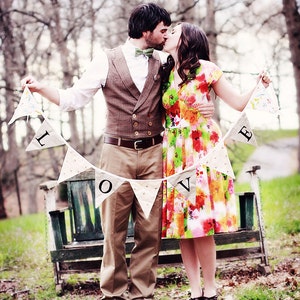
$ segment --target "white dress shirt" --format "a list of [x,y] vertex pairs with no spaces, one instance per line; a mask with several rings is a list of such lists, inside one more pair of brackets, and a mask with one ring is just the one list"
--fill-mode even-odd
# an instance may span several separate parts
[[[108,73],[109,65],[107,55],[102,49],[95,58],[90,63],[80,79],[70,88],[63,90],[59,88],[60,102],[60,108],[64,111],[71,111],[82,107],[87,104],[96,93],[100,89],[105,85]],[[144,86],[148,72],[148,57],[142,55],[135,57],[135,50],[136,48],[128,39],[125,44],[121,46],[128,67],[133,81],[141,93]]]

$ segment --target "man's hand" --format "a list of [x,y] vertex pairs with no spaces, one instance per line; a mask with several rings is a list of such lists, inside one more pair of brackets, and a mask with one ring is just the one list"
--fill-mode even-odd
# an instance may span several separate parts
[[209,101],[206,103],[197,103],[192,106],[198,110],[199,110],[203,117],[208,118],[212,118],[214,114],[215,110],[214,104],[213,101]]
[[36,92],[40,94],[41,96],[46,98],[50,101],[57,105],[59,105],[60,101],[60,97],[57,89],[50,86],[42,83],[36,80],[33,76],[30,75],[25,77],[21,80],[21,85],[22,89],[24,89],[26,85],[27,86],[31,92]]

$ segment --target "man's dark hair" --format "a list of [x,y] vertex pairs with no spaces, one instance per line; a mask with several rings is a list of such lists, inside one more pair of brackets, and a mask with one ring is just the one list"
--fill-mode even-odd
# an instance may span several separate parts
[[132,12],[128,22],[128,33],[129,37],[137,39],[142,37],[142,33],[148,31],[153,31],[160,22],[163,22],[165,26],[171,26],[171,19],[169,13],[164,9],[153,3],[148,3],[146,4],[142,4],[136,7]]

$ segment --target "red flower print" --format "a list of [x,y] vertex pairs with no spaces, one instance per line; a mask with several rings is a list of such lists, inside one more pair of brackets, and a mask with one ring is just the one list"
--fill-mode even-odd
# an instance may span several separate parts
[[204,73],[200,74],[200,75],[196,77],[196,79],[198,82],[197,86],[200,91],[204,94],[208,94],[209,90],[208,88],[208,84],[205,78],[205,74]]
[[219,222],[215,222],[215,226],[214,224],[215,229],[215,233],[217,233],[221,232],[221,224]]
[[195,94],[191,94],[188,98],[187,96],[186,102],[188,106],[192,106],[196,101],[196,95]]
[[214,219],[207,219],[203,224],[203,229],[206,234],[213,229],[214,229],[214,223],[215,223]]
[[210,140],[214,143],[217,143],[219,140],[219,134],[218,136],[217,132],[213,131],[210,136]]
[[170,115],[174,117],[180,115],[180,109],[178,100],[175,104],[170,107],[168,111],[169,115]]
[[192,131],[191,135],[193,143],[193,147],[196,152],[200,152],[201,148],[201,133],[198,131]]

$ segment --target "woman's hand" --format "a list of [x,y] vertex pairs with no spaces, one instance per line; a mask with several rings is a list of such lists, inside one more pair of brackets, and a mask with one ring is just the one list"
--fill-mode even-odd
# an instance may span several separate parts
[[271,79],[268,73],[269,72],[263,71],[261,72],[260,73],[258,78],[258,82],[261,78],[262,83],[266,89],[268,87],[271,81]]

